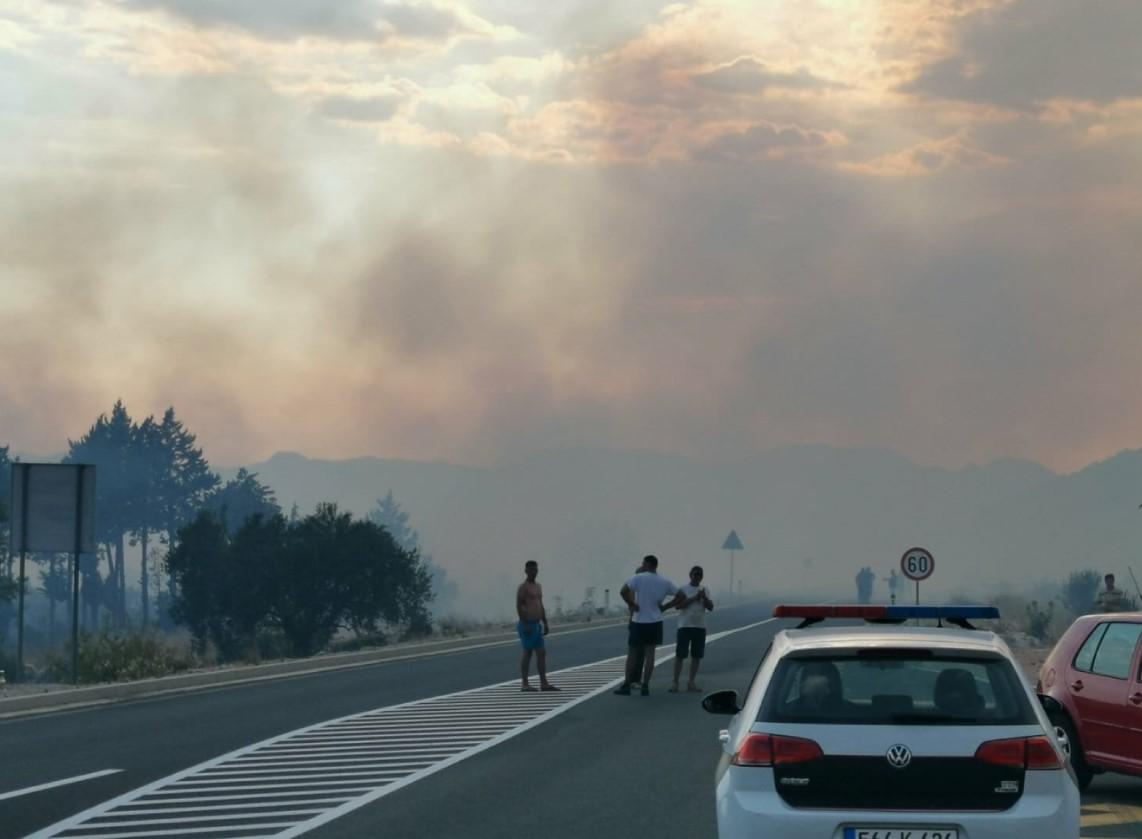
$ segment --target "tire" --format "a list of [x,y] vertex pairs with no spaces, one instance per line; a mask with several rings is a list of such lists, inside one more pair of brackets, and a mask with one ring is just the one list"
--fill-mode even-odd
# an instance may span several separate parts
[[1094,771],[1085,761],[1082,746],[1071,720],[1065,716],[1052,721],[1065,738],[1069,748],[1069,756],[1071,767],[1075,775],[1080,791],[1085,791],[1090,785],[1093,779]]

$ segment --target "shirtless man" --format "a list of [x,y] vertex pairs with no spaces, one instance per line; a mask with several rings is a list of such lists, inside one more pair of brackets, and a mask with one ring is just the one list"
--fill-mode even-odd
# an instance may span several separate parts
[[537,561],[530,560],[525,563],[526,580],[518,586],[516,602],[518,618],[517,629],[523,649],[521,664],[521,691],[534,693],[537,689],[528,683],[532,652],[536,651],[537,669],[540,680],[540,691],[555,691],[560,690],[547,680],[546,669],[544,636],[549,632],[548,622],[542,600],[542,586],[536,582],[538,567]]

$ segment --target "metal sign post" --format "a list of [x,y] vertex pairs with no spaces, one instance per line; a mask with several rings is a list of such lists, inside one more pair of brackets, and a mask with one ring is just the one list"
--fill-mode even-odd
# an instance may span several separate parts
[[735,552],[744,549],[743,545],[735,530],[732,530],[722,545],[722,550],[728,550],[730,553],[730,575],[729,596],[732,600],[734,593],[734,568]]

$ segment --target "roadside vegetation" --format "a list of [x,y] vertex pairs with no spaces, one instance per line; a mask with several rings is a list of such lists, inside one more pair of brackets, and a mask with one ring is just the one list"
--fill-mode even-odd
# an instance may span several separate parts
[[[160,419],[133,420],[122,402],[116,402],[109,415],[100,415],[81,438],[70,442],[61,462],[92,464],[97,468],[96,499],[97,552],[80,558],[79,682],[88,683],[154,677],[202,667],[365,648],[434,633],[430,603],[453,600],[456,586],[420,551],[418,536],[390,491],[363,520],[325,503],[309,514],[283,512],[272,490],[244,468],[226,482],[212,470],[192,434],[169,408]],[[25,678],[44,681],[70,681],[72,656],[70,634],[72,583],[70,555],[28,554],[25,579]],[[8,549],[11,460],[8,447],[0,447],[0,670],[15,682],[16,605],[20,586],[17,560]],[[449,635],[464,634],[455,627],[443,627]],[[138,549],[129,564],[127,550]]]
[[[1083,569],[1071,573],[1066,580],[1041,586],[1034,596],[1006,593],[992,597],[988,602],[999,608],[1002,619],[994,626],[995,630],[1017,645],[1047,647],[1052,646],[1076,617],[1093,612],[1095,599],[1103,582],[1101,573],[1093,569]],[[1128,596],[1125,605],[1132,610],[1138,607],[1137,600]]]

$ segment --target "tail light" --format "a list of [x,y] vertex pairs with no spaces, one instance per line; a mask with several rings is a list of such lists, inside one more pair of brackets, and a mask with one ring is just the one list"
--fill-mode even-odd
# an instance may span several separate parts
[[765,734],[751,734],[745,739],[732,760],[733,764],[741,766],[773,766],[799,763],[822,757],[823,752],[817,743],[808,739]]
[[1055,749],[1045,735],[1027,738],[1018,738],[988,741],[980,745],[975,754],[976,759],[989,764],[1014,768],[1033,769],[1062,769],[1062,763]]

